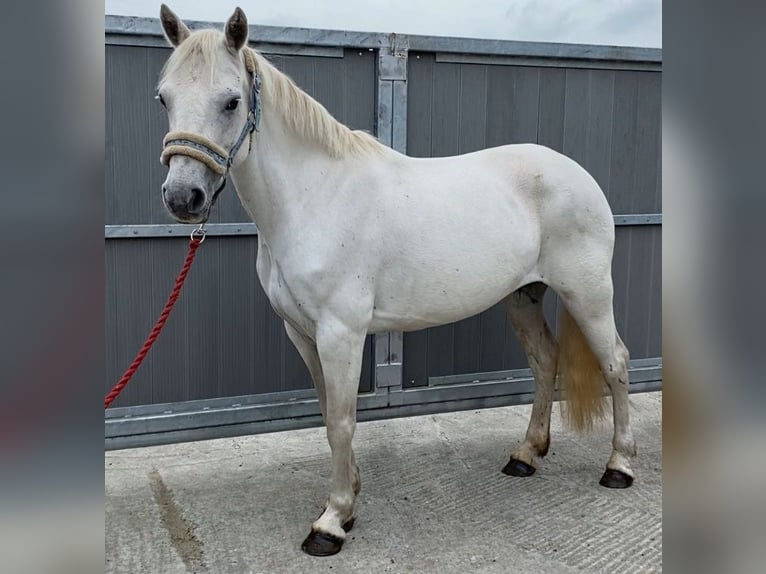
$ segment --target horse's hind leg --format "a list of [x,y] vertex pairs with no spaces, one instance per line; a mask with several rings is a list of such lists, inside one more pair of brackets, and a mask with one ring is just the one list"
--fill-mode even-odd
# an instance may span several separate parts
[[556,342],[548,326],[543,313],[543,299],[547,286],[542,283],[535,283],[523,287],[510,295],[506,300],[511,321],[526,355],[535,380],[535,392],[533,408],[525,439],[516,451],[512,453],[510,460],[502,470],[505,474],[515,476],[528,476],[534,473],[539,459],[547,454],[550,440],[550,420],[556,368]]
[[612,443],[613,447],[612,453],[600,482],[602,486],[613,488],[625,488],[631,486],[634,475],[629,463],[636,452],[635,443],[629,421],[628,384],[629,352],[617,333],[612,307],[613,293],[611,276],[607,271],[602,281],[591,281],[587,287],[576,291],[560,293],[566,307],[576,322],[599,363],[600,369],[613,397],[614,434]]

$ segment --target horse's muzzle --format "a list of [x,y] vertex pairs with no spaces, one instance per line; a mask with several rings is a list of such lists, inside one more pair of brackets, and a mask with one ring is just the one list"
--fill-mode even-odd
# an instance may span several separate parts
[[185,223],[199,223],[206,219],[209,209],[207,195],[204,190],[199,187],[187,185],[167,183],[162,186],[163,200],[168,210],[173,217],[179,221]]

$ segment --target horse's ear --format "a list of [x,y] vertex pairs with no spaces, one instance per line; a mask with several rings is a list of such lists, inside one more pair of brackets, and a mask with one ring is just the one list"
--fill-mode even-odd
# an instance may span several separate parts
[[163,3],[160,10],[160,18],[164,32],[169,42],[175,47],[179,46],[190,34],[189,28]]
[[225,26],[225,33],[227,45],[232,52],[236,53],[246,44],[248,37],[248,26],[247,19],[241,8],[237,7]]

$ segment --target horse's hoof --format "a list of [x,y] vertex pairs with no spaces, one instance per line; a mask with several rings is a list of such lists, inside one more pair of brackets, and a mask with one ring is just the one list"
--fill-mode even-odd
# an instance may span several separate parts
[[621,471],[607,468],[600,480],[599,484],[608,488],[621,489],[630,487],[633,482],[633,477]]
[[[330,556],[338,553],[342,548],[344,540],[336,536],[326,533],[319,532],[312,530],[301,546],[302,551],[312,556]],[[355,520],[353,517],[342,526],[345,532],[349,532],[353,527]]]
[[302,551],[309,555],[318,557],[329,556],[336,554],[341,550],[344,540],[331,534],[323,533],[312,530],[308,536],[303,542],[301,546]]
[[528,477],[535,473],[536,468],[518,459],[511,458],[502,470],[503,473],[510,476],[521,477]]

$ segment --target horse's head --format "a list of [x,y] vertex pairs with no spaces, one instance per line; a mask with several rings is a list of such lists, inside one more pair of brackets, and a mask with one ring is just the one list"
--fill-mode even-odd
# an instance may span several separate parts
[[192,32],[164,3],[161,8],[161,21],[167,39],[175,48],[164,69],[158,85],[158,100],[167,109],[170,131],[165,139],[162,161],[170,169],[162,188],[163,202],[173,217],[182,223],[199,223],[207,220],[210,210],[232,164],[236,165],[247,155],[251,134],[257,122],[256,111],[260,104],[252,54],[241,54],[248,37],[247,19],[239,7],[225,25],[224,34],[216,30],[204,30]]

